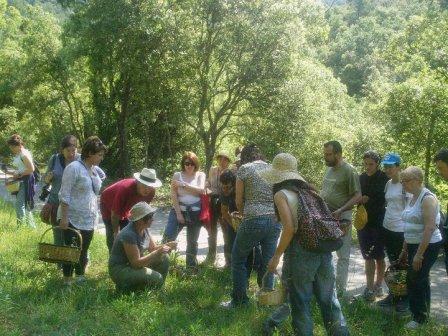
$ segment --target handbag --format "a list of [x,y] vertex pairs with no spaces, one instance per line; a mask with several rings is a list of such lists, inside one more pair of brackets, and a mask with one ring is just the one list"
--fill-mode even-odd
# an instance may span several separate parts
[[358,230],[362,230],[365,226],[367,223],[368,219],[368,215],[364,205],[360,204],[361,205],[358,205],[357,209],[353,222],[354,227]]
[[42,222],[50,225],[52,224],[51,221],[52,213],[55,206],[54,204],[49,203],[45,203],[45,204],[41,210],[40,213],[40,218]]
[[206,226],[211,222],[211,217],[210,200],[210,196],[206,194],[201,194],[200,197],[201,208],[199,216],[199,220]]

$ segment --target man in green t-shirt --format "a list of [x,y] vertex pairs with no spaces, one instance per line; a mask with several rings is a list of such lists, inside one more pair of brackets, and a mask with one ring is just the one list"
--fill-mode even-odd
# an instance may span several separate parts
[[359,177],[355,169],[342,158],[342,145],[337,141],[330,141],[324,144],[324,157],[327,168],[323,181],[321,195],[328,205],[334,216],[341,221],[341,226],[345,233],[343,246],[336,252],[338,257],[336,272],[336,285],[339,295],[344,295],[346,290],[348,275],[351,241],[351,231],[352,209],[359,201],[362,195],[360,186]]

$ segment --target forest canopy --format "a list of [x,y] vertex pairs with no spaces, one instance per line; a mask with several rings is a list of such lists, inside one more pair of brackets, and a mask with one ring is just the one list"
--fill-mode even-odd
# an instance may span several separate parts
[[[155,167],[162,176],[170,176],[185,149],[197,152],[205,168],[210,167],[218,150],[225,150],[232,154],[235,147],[249,142],[258,143],[269,160],[280,151],[289,151],[299,158],[301,172],[315,183],[319,183],[324,166],[322,159],[322,143],[336,138],[342,142],[347,160],[359,166],[364,150],[375,149],[380,152],[395,151],[402,155],[405,165],[420,165],[435,183],[431,159],[437,150],[446,145],[448,134],[448,1],[410,0],[385,1],[371,0],[321,1],[258,0],[236,1],[214,0],[116,0],[0,1],[0,133],[3,140],[16,131],[21,134],[38,161],[44,162],[56,151],[60,139],[69,132],[82,140],[96,133],[110,148],[103,165],[110,177],[123,177],[145,166]],[[9,157],[6,144],[2,141],[0,149],[2,157]]]

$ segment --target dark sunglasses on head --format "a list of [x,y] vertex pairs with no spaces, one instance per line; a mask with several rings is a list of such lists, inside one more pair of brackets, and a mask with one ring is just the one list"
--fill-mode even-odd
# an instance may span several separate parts
[[194,163],[193,163],[189,161],[185,161],[184,164],[184,166],[195,166]]

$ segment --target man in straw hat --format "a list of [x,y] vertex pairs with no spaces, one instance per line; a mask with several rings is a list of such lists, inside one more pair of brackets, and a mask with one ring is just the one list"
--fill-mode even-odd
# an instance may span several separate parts
[[220,184],[219,179],[222,173],[228,168],[231,161],[229,155],[222,151],[217,154],[216,158],[218,165],[210,168],[208,176],[208,187],[210,188],[211,192],[210,198],[211,202],[212,218],[210,223],[210,227],[208,240],[209,248],[207,256],[204,262],[206,264],[214,264],[216,258],[217,238],[217,232],[218,222],[220,218],[221,210],[219,199],[221,190],[220,189]]
[[106,231],[107,245],[110,252],[115,238],[121,229],[122,229],[129,223],[130,210],[135,204],[142,201],[150,203],[154,197],[155,193],[155,189],[162,185],[161,181],[157,178],[155,169],[143,168],[140,173],[134,173],[133,178],[122,179],[106,188],[101,194],[100,203],[101,212]]
[[[271,167],[260,173],[261,177],[273,187],[275,209],[283,228],[278,245],[274,254],[268,265],[268,272],[275,272],[281,257],[285,252],[282,275],[282,279],[286,284],[291,308],[293,329],[297,335],[313,335],[313,323],[311,309],[311,299],[314,293],[321,311],[325,326],[329,335],[345,335],[349,334],[335,291],[335,278],[331,252],[312,252],[303,248],[297,235],[297,230],[300,224],[298,214],[301,210],[298,193],[306,190],[319,198],[316,192],[304,180],[297,170],[297,160],[291,154],[281,153],[274,158]],[[264,322],[263,331],[264,335],[272,335],[274,329],[289,316],[289,306],[285,303]]]
[[[157,209],[144,202],[139,202],[133,206],[130,212],[130,222],[117,236],[110,254],[109,263],[109,273],[117,288],[116,290],[125,292],[150,288],[154,289],[159,288],[163,285],[168,272],[169,264],[168,253],[177,246],[176,242],[171,242],[161,245],[156,245],[148,231],[152,223],[153,216]],[[149,254],[143,254],[147,250]]]

